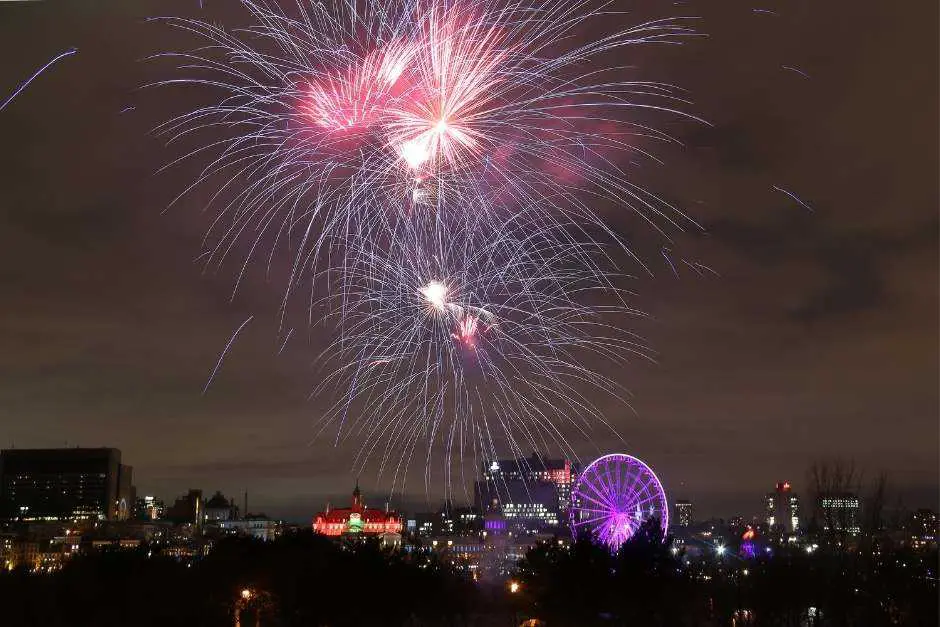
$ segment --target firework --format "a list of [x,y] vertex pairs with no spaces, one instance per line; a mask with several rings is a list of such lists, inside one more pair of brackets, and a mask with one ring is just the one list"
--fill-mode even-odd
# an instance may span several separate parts
[[273,268],[280,255],[286,257],[284,308],[303,278],[327,286],[327,297],[311,299],[335,324],[336,339],[320,358],[331,367],[321,387],[348,389],[323,422],[337,427],[337,440],[353,436],[361,443],[361,463],[381,451],[379,466],[400,475],[421,442],[444,445],[447,455],[495,458],[497,448],[568,448],[565,425],[582,430],[601,417],[593,390],[619,396],[619,385],[585,365],[588,357],[618,362],[645,349],[613,319],[634,313],[616,285],[609,244],[629,250],[594,208],[600,206],[633,210],[658,230],[681,228],[688,219],[634,182],[622,165],[632,153],[647,156],[639,141],[671,139],[630,117],[639,109],[676,113],[683,101],[670,85],[628,80],[608,59],[636,44],[679,41],[690,32],[682,19],[655,21],[589,38],[583,34],[611,17],[586,0],[480,0],[461,3],[434,0],[298,3],[290,13],[271,1],[242,0],[255,24],[235,32],[205,22],[165,17],[165,21],[209,41],[199,52],[171,54],[188,74],[163,84],[197,85],[218,94],[211,104],[179,115],[159,128],[173,142],[195,142],[179,160],[202,160],[200,176],[179,196],[208,185],[216,215],[207,235],[206,263],[221,264],[232,250],[243,251],[242,274],[257,257]]
[[[344,304],[334,312],[338,336],[321,354],[324,375],[316,392],[342,390],[335,405],[322,417],[321,430],[335,430],[336,441],[358,442],[357,470],[372,461],[399,486],[416,454],[430,473],[430,455],[441,452],[447,474],[505,454],[521,455],[530,450],[559,450],[573,456],[569,440],[573,433],[583,437],[606,422],[600,409],[604,399],[626,401],[621,385],[592,366],[649,355],[643,341],[623,329],[626,316],[637,315],[626,303],[629,295],[597,282],[599,269],[587,266],[577,257],[584,250],[563,245],[534,229],[527,241],[511,223],[484,239],[477,222],[456,226],[439,216],[450,239],[440,241],[417,229],[396,235],[396,247],[343,275]],[[368,253],[352,245],[351,253],[361,258]]]
[[35,79],[46,70],[62,59],[77,53],[77,48],[70,48],[54,57],[37,70],[18,87],[5,99],[0,104],[0,112],[4,109]]
[[424,203],[456,214],[478,212],[492,217],[491,231],[520,207],[582,236],[593,230],[606,240],[621,243],[592,207],[625,207],[640,214],[657,229],[679,228],[687,218],[633,182],[621,165],[630,153],[646,155],[639,141],[672,139],[632,119],[631,111],[654,109],[671,112],[683,102],[678,91],[665,84],[624,80],[622,71],[597,64],[635,44],[679,41],[690,32],[680,19],[649,22],[575,44],[584,29],[601,27],[602,10],[585,0],[478,1],[454,4],[439,0],[299,3],[291,14],[272,1],[241,0],[256,24],[232,33],[208,22],[166,17],[170,25],[193,32],[208,42],[199,52],[163,54],[180,60],[184,76],[161,84],[199,85],[217,98],[208,105],[179,115],[158,129],[173,142],[202,137],[180,160],[203,160],[201,176],[182,194],[209,185],[216,216],[207,235],[206,263],[221,263],[232,250],[244,251],[247,259],[287,254],[296,269],[285,278],[288,288],[352,237],[380,246],[400,219],[411,219],[411,206]]

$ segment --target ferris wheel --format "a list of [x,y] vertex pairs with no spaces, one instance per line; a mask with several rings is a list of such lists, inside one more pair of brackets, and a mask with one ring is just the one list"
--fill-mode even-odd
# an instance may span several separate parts
[[657,517],[664,539],[668,528],[668,507],[663,486],[650,467],[635,457],[624,454],[608,454],[597,459],[583,470],[572,489],[571,529],[574,536],[586,529],[615,551],[627,540],[632,537],[644,522],[652,518]]

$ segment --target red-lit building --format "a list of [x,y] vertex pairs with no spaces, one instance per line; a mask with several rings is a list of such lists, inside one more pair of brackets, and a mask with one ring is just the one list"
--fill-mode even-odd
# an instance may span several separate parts
[[317,533],[332,537],[344,536],[349,537],[379,537],[385,544],[400,544],[403,525],[401,516],[396,511],[375,509],[365,507],[358,484],[353,492],[352,504],[351,508],[337,508],[318,513],[313,520],[313,530]]

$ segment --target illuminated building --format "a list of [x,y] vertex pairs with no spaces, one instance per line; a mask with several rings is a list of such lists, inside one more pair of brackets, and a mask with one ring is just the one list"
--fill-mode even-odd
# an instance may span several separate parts
[[415,515],[414,519],[409,519],[407,523],[409,532],[426,538],[440,534],[440,516],[436,513],[421,513]]
[[860,501],[858,497],[850,493],[831,493],[819,496],[817,505],[823,530],[829,532],[842,532],[857,536],[860,532],[859,519]]
[[684,500],[678,500],[674,502],[674,525],[678,527],[688,527],[692,524],[693,518],[693,505],[690,501]]
[[792,490],[791,483],[784,481],[776,484],[774,492],[769,493],[766,497],[766,521],[769,528],[774,531],[788,533],[796,533],[800,530],[799,517],[799,498]]
[[479,511],[474,508],[468,507],[453,508],[445,505],[440,511],[432,513],[419,513],[406,520],[406,527],[409,533],[413,533],[426,538],[434,536],[468,536],[479,533],[482,529],[482,516]]
[[911,545],[914,549],[919,549],[936,548],[938,540],[938,518],[937,513],[929,509],[919,509],[912,514],[909,526]]
[[534,534],[557,529],[561,520],[557,500],[557,490],[554,484],[543,481],[526,481],[519,479],[508,479],[495,486],[487,482],[477,482],[475,495],[484,512],[497,513],[519,534]]
[[177,498],[172,506],[167,509],[166,515],[167,519],[177,524],[190,524],[200,529],[205,519],[202,490],[196,489],[190,489],[186,494]]
[[317,533],[331,537],[379,537],[387,544],[400,544],[403,527],[401,516],[396,511],[374,509],[366,507],[357,484],[353,492],[351,507],[330,509],[317,514],[313,521],[313,530]]
[[233,499],[226,499],[219,490],[204,504],[205,520],[208,522],[216,522],[221,521],[234,520],[238,518],[238,508],[235,504]]
[[166,513],[166,509],[163,501],[151,495],[147,495],[136,499],[136,517],[141,520],[151,521],[163,519]]
[[482,553],[478,558],[479,574],[485,577],[503,577],[513,572],[519,562],[532,548],[541,543],[556,542],[560,545],[567,546],[567,540],[559,539],[557,535],[552,533],[542,534],[518,533],[518,528],[501,514],[492,512],[484,516],[484,529],[482,533]]
[[535,454],[529,458],[492,461],[484,464],[481,481],[475,483],[474,497],[476,508],[483,514],[495,512],[501,514],[518,533],[533,534],[552,532],[567,522],[567,512],[570,505],[572,485],[577,476],[575,467],[570,460],[562,459],[550,460]]
[[567,512],[570,502],[571,487],[577,476],[577,467],[568,459],[547,459],[534,452],[532,457],[507,460],[494,460],[483,465],[483,486],[478,486],[478,500],[477,507],[483,511],[490,498],[498,497],[501,486],[515,482],[526,484],[548,483],[552,485],[556,496],[556,506],[551,508],[563,514]]
[[132,481],[132,467],[121,464],[121,451],[111,448],[71,448],[67,449],[11,449],[0,452],[0,520],[17,521],[126,520],[133,508],[134,492]]
[[281,534],[281,524],[277,521],[271,519],[263,514],[250,514],[243,518],[222,520],[218,522],[219,528],[224,532],[234,535],[250,537],[265,541],[270,541],[275,539]]
[[0,569],[5,570],[11,570],[15,568],[16,564],[15,560],[16,558],[15,551],[16,535],[11,533],[0,534]]
[[481,566],[486,548],[480,537],[476,536],[446,536],[430,539],[426,546],[439,556],[441,560],[455,570],[462,571],[476,578]]

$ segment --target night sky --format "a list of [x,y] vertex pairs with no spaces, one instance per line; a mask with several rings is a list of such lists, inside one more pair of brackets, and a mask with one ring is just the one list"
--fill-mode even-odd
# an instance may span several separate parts
[[[657,276],[628,281],[647,317],[633,324],[656,350],[656,363],[637,361],[615,374],[633,393],[632,408],[611,404],[605,408],[627,444],[598,431],[593,441],[576,444],[583,457],[624,449],[648,461],[659,473],[671,498],[691,498],[702,515],[756,514],[761,495],[786,478],[805,491],[807,467],[816,459],[850,458],[870,475],[886,469],[895,492],[909,506],[937,506],[938,428],[937,5],[931,1],[903,9],[879,1],[619,2],[645,16],[698,15],[703,36],[682,46],[635,49],[624,63],[637,63],[644,77],[682,85],[711,127],[659,118],[685,145],[655,147],[665,165],[643,164],[634,179],[680,206],[706,228],[677,239],[671,253],[680,273],[674,277],[648,231],[629,232]],[[251,280],[232,298],[235,263],[209,274],[195,260],[207,218],[197,196],[166,212],[167,204],[194,177],[196,164],[156,175],[157,168],[177,156],[149,131],[180,108],[184,95],[139,89],[146,82],[173,77],[171,65],[143,61],[147,55],[196,43],[144,18],[173,14],[237,23],[241,14],[233,0],[145,1],[0,3],[0,101],[46,60],[71,47],[79,48],[24,90],[0,115],[0,444],[5,447],[115,446],[134,467],[138,492],[170,499],[190,486],[237,496],[247,488],[253,509],[300,520],[350,492],[352,446],[334,447],[330,437],[314,441],[312,427],[326,401],[308,397],[318,377],[310,364],[323,338],[308,333],[279,356],[274,317],[282,285]],[[206,395],[201,393],[220,353],[236,327],[253,314]],[[388,494],[388,481],[369,474],[361,482],[374,501]],[[425,488],[419,478],[409,484],[404,503],[424,507]],[[705,264],[719,275],[695,272],[680,259]],[[773,186],[795,193],[811,211]],[[441,485],[431,483],[430,500],[437,500]],[[611,215],[611,222],[627,230],[629,222]]]

